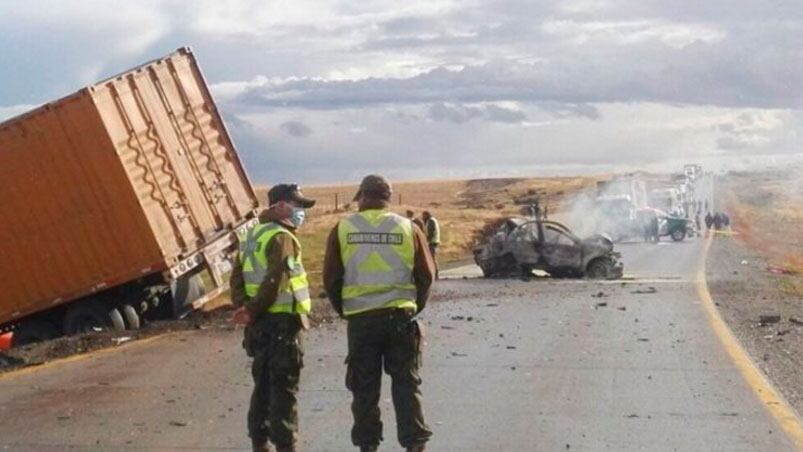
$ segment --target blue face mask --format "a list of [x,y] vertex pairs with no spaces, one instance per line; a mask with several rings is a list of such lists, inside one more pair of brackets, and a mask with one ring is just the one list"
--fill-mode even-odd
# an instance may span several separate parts
[[295,228],[299,228],[303,224],[305,220],[305,210],[302,208],[293,207],[293,209],[290,215],[289,219]]

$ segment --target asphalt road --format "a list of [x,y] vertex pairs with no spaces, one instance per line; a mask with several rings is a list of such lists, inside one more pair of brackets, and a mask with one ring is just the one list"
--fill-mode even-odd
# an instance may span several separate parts
[[[423,315],[429,326],[423,371],[426,417],[435,433],[429,449],[436,451],[787,451],[796,449],[742,377],[716,337],[698,300],[694,281],[703,243],[692,239],[681,244],[622,244],[627,280],[623,282],[532,281],[464,279],[470,268],[450,272],[456,279],[438,282],[435,299]],[[0,447],[12,450],[248,450],[244,419],[250,391],[249,364],[240,347],[240,331],[205,330],[182,333],[116,350],[0,378]],[[344,387],[345,328],[340,324],[309,332],[301,395],[302,451],[353,450],[350,443],[350,395]],[[381,404],[385,425],[384,450],[399,450],[387,383]]]

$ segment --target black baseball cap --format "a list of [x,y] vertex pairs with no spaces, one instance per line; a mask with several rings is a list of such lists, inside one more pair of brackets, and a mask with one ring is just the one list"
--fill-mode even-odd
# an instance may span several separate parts
[[268,202],[270,206],[278,202],[284,201],[289,202],[293,202],[304,208],[310,208],[314,206],[316,202],[315,200],[305,197],[297,184],[276,184],[268,192]]

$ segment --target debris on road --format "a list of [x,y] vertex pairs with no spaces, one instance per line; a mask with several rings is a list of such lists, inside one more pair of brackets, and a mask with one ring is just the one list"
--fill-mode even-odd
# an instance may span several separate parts
[[9,370],[25,366],[27,362],[23,359],[5,354],[5,353],[0,352],[0,371]]
[[638,338],[637,341],[642,342],[649,342],[649,338]]
[[789,322],[794,323],[792,324],[803,326],[803,320],[799,319],[795,317],[790,317],[789,320]]
[[596,298],[602,298],[610,296],[606,294],[605,293],[601,291],[595,294],[592,294],[591,297]]
[[595,309],[599,308],[600,307],[606,307],[608,305],[607,302],[599,302],[594,305]]
[[174,421],[170,421],[169,424],[169,425],[177,427],[185,427],[189,425],[189,422]]
[[759,326],[767,326],[767,325],[779,323],[781,319],[781,315],[761,315],[759,318]]
[[618,310],[622,311],[626,311],[626,307],[622,306],[621,307],[617,307]]
[[638,289],[634,291],[630,292],[633,294],[653,294],[657,293],[657,289],[652,286],[650,286],[645,289]]
[[769,265],[771,266],[767,266],[767,271],[773,274],[778,275],[794,275],[798,273],[790,269],[784,267]]
[[118,337],[112,338],[112,341],[116,344],[114,345],[119,345],[121,344],[129,341],[133,339],[132,338],[131,336],[126,336],[122,337]]

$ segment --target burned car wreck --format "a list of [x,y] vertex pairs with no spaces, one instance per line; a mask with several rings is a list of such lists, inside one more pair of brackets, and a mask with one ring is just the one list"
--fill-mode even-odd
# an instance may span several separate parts
[[542,270],[554,277],[586,277],[596,279],[617,279],[623,275],[623,266],[619,259],[621,255],[613,250],[613,243],[611,239],[602,235],[595,235],[585,239],[578,238],[564,225],[553,221],[518,218],[508,218],[490,235],[482,245],[474,249],[474,259],[486,277],[521,275],[528,275],[534,270]]

